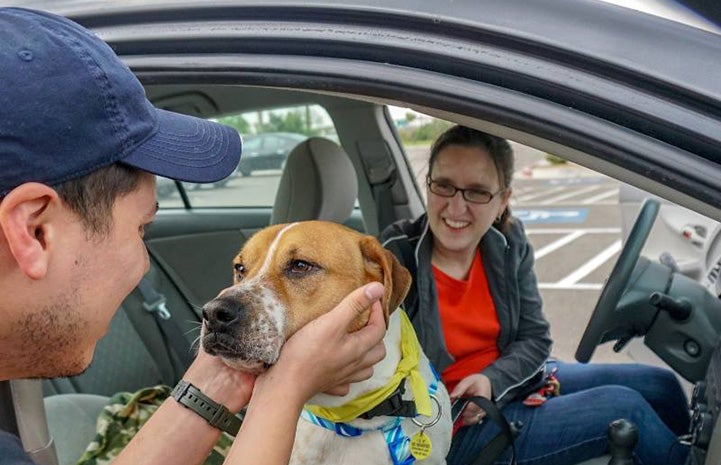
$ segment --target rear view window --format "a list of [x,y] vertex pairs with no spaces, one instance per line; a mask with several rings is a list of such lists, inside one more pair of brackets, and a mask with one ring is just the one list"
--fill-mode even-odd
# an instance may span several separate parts
[[[217,121],[237,129],[243,140],[243,153],[239,164],[234,173],[225,179],[209,184],[183,183],[192,207],[269,207],[273,206],[280,178],[287,156],[296,146],[310,137],[319,136],[338,142],[338,138],[331,119],[323,107],[317,105],[304,105],[249,112],[221,117]],[[165,178],[157,177],[157,196],[161,208],[180,208],[184,206],[175,182]]]

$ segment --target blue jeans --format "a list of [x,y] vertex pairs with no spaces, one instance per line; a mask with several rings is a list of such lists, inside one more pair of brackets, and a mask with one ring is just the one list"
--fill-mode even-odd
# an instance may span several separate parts
[[[515,442],[516,456],[519,465],[572,465],[607,453],[607,427],[614,419],[625,418],[635,423],[639,430],[639,438],[635,451],[637,463],[647,465],[682,465],[688,454],[688,448],[677,443],[677,436],[688,432],[689,424],[688,401],[675,375],[668,370],[647,365],[633,364],[586,364],[549,361],[548,370],[557,367],[561,395],[550,399],[540,407],[527,407],[519,400],[510,403],[501,409],[508,421],[521,421],[523,426]],[[481,424],[462,428],[455,434],[447,460],[449,465],[463,465],[472,463],[482,448],[500,431],[492,421],[486,418]],[[508,450],[497,459],[497,463],[508,463],[511,454]]]

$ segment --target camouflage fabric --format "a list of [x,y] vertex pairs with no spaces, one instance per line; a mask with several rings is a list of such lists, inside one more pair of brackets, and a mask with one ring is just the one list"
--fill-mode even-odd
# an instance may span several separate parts
[[[124,392],[114,395],[99,416],[97,423],[97,433],[95,438],[89,445],[76,465],[109,465],[163,402],[170,394],[173,388],[163,385],[152,387],[144,388],[134,393]],[[233,437],[224,432],[213,450],[204,463],[206,465],[221,465],[233,441]]]

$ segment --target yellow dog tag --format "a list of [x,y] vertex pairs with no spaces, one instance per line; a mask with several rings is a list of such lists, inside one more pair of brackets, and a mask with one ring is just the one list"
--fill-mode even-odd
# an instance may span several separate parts
[[413,456],[418,460],[423,460],[429,457],[431,453],[432,448],[432,444],[430,439],[424,432],[422,428],[420,431],[419,431],[411,437],[410,446],[410,450]]

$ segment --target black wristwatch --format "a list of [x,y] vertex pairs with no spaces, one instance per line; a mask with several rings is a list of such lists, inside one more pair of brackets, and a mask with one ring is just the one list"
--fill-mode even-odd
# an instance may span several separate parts
[[207,396],[199,389],[190,383],[181,379],[171,392],[171,397],[185,407],[193,411],[203,418],[211,425],[233,436],[237,434],[241,425],[241,420],[227,409],[225,406],[214,401]]

